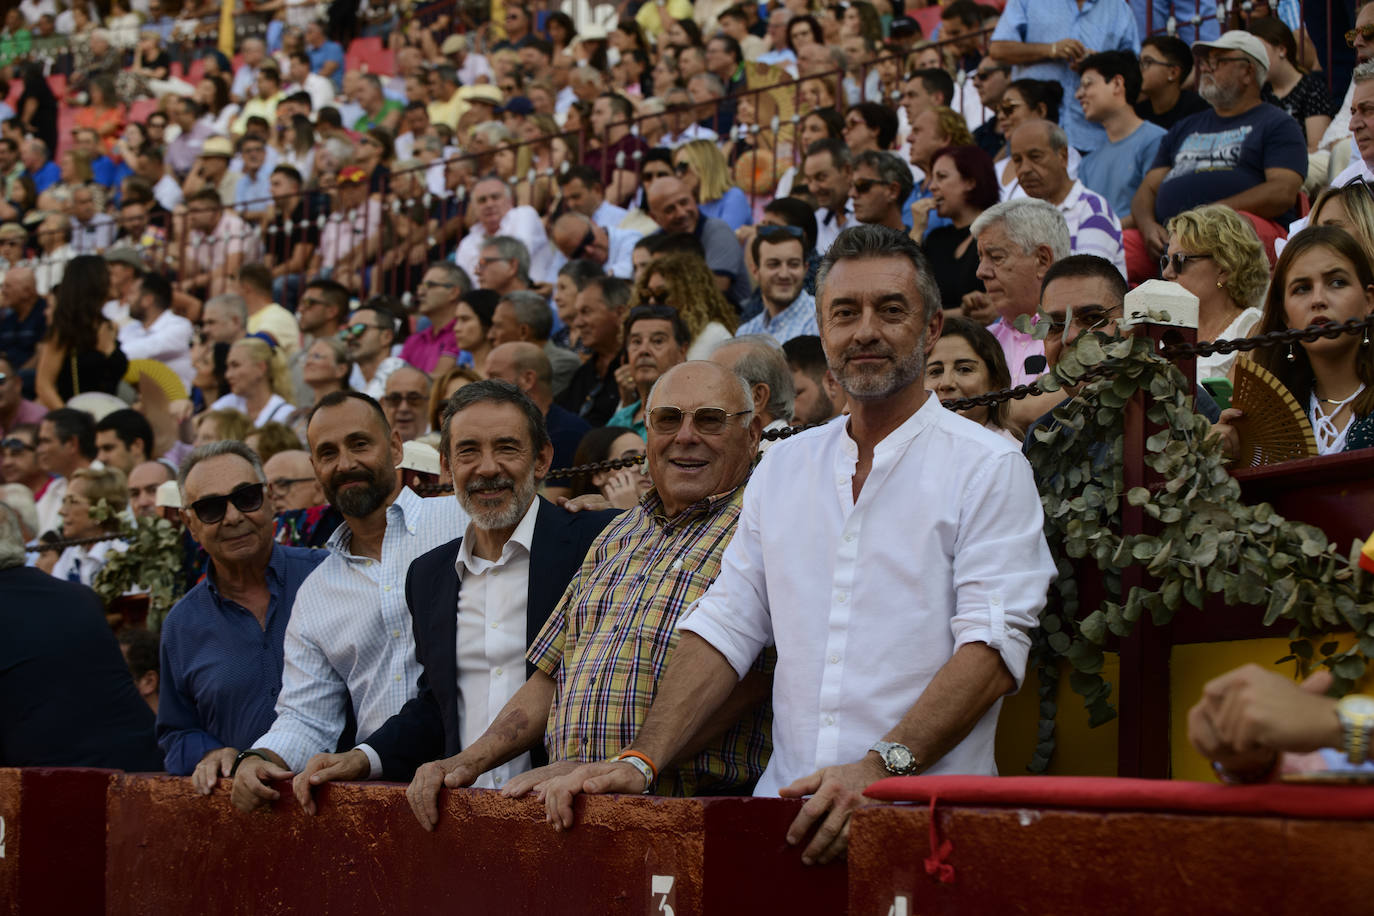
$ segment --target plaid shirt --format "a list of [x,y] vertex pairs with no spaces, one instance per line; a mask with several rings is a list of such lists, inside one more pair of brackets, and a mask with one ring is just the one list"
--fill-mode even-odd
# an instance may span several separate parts
[[[721,557],[736,528],[745,487],[695,503],[670,520],[664,516],[656,490],[648,492],[637,507],[615,519],[593,545],[558,607],[528,651],[528,659],[557,683],[544,740],[550,760],[596,761],[615,756],[634,739],[656,694],[657,685],[678,641],[677,620],[707,589],[719,574]],[[762,704],[686,764],[660,772],[655,791],[663,795],[736,794],[748,790],[759,777],[771,751],[771,704]],[[774,654],[769,649],[755,667],[770,671]]]

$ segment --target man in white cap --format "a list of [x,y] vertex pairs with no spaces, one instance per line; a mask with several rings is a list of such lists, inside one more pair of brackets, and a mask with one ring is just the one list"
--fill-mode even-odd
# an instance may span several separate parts
[[1132,201],[1132,211],[1150,259],[1161,255],[1168,245],[1167,221],[1178,213],[1207,203],[1219,203],[1283,225],[1293,220],[1297,196],[1307,171],[1307,148],[1301,127],[1287,112],[1262,102],[1261,93],[1269,66],[1264,43],[1248,32],[1233,29],[1214,41],[1197,41],[1193,46],[1200,95],[1214,108],[1184,118],[1171,128],[1160,144],[1156,158]]

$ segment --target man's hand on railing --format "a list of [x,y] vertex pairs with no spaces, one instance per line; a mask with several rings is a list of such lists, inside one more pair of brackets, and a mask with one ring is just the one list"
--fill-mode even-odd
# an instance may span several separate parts
[[575,761],[559,761],[527,771],[510,779],[500,791],[503,796],[513,798],[521,798],[532,791],[542,800],[545,786],[553,780],[571,772],[581,765]]
[[239,750],[231,747],[223,747],[208,752],[197,765],[190,778],[194,789],[201,795],[210,795],[220,779],[228,778]]
[[406,797],[417,819],[425,830],[434,831],[439,815],[438,798],[441,788],[460,788],[470,786],[483,772],[467,762],[461,753],[453,757],[427,763],[418,768],[406,791]]
[[599,761],[581,765],[565,775],[546,782],[541,790],[546,812],[546,819],[557,830],[571,829],[575,822],[572,807],[574,796],[578,794],[621,794],[638,795],[644,791],[645,777],[639,769],[624,761]]
[[799,845],[816,826],[814,835],[802,854],[803,864],[826,864],[844,855],[847,849],[851,815],[857,808],[878,803],[863,795],[869,785],[889,775],[875,754],[867,754],[862,760],[853,763],[823,768],[778,790],[783,798],[800,798],[810,796],[788,829],[786,840],[790,845]]
[[308,761],[306,767],[293,779],[293,793],[304,811],[311,816],[318,812],[313,797],[313,788],[331,781],[353,781],[367,778],[371,770],[371,762],[362,750],[354,749],[344,753],[329,753],[317,754]]
[[267,781],[292,778],[293,774],[280,760],[266,760],[256,757],[247,757],[239,765],[234,778],[231,800],[237,809],[246,813],[280,798],[280,793],[267,785]]

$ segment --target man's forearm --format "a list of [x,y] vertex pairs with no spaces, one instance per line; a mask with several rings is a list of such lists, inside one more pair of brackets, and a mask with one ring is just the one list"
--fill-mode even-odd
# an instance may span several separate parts
[[[676,764],[693,758],[743,718],[751,714],[757,706],[770,700],[773,681],[772,672],[752,671],[739,681],[724,701],[679,751],[671,763]],[[661,766],[666,766],[669,762],[656,761]]]
[[740,681],[733,668],[724,655],[695,633],[684,631],[661,679],[656,697],[632,746],[654,760],[660,768],[683,755],[683,750],[703,731]]
[[536,746],[543,737],[555,692],[555,681],[541,671],[536,671],[510,700],[481,736],[461,753],[481,772],[485,772],[514,758]]
[[989,56],[995,59],[1000,63],[1014,65],[1034,63],[1038,61],[1052,59],[1052,43],[1046,43],[1003,41],[992,41],[989,46]]
[[935,764],[964,739],[993,704],[1014,687],[1015,681],[998,652],[984,643],[971,643],[962,646],[938,672],[898,725],[882,738],[906,744],[924,770]]
[[1283,214],[1295,205],[1298,190],[1286,181],[1271,180],[1216,202],[1233,209],[1247,211],[1272,220]]

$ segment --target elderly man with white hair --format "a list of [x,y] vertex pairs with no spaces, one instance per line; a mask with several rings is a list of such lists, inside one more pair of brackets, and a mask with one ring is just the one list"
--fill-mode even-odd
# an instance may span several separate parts
[[528,205],[516,206],[512,190],[502,179],[492,176],[479,181],[473,186],[471,207],[477,218],[471,229],[459,244],[453,259],[477,285],[477,267],[480,254],[488,239],[497,236],[513,237],[525,244],[531,259],[530,276],[541,283],[548,274],[552,251],[542,222],[537,211]]

